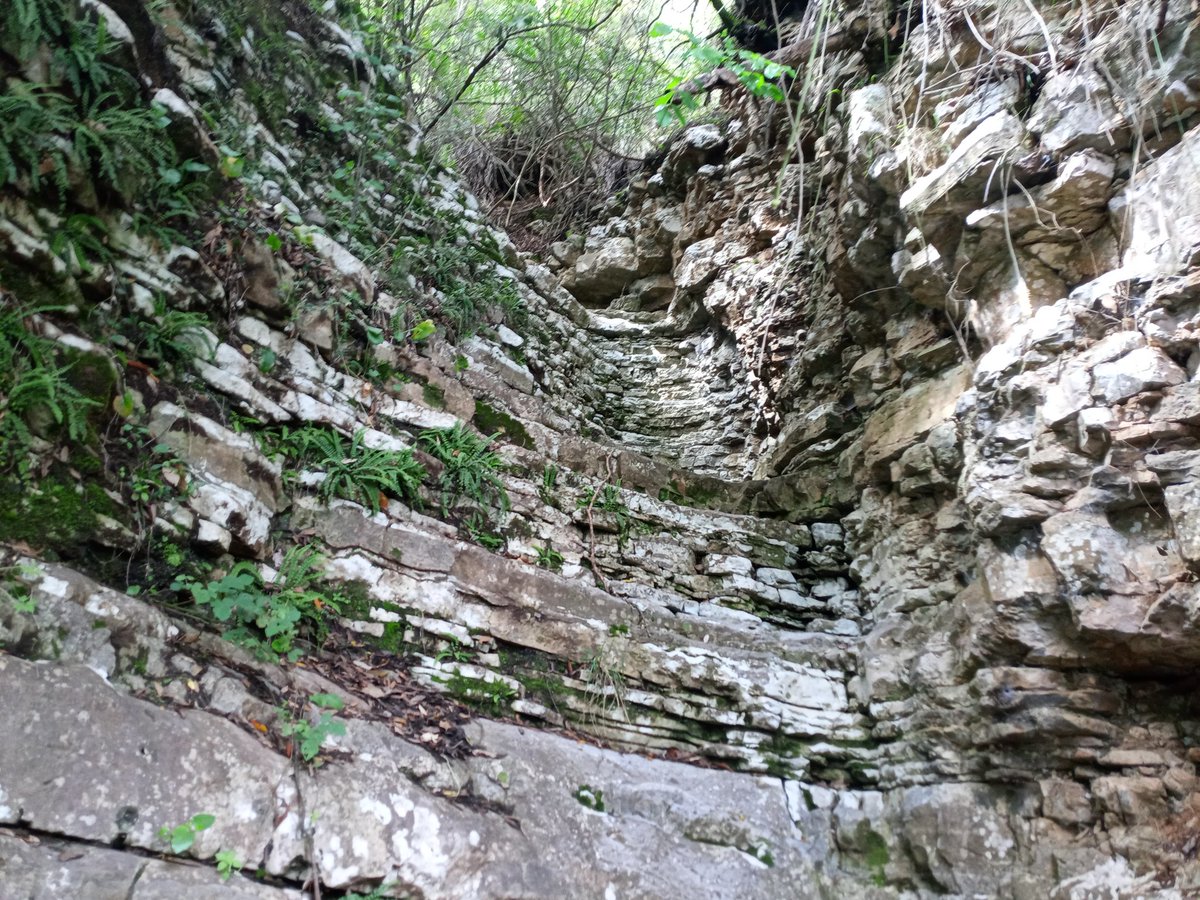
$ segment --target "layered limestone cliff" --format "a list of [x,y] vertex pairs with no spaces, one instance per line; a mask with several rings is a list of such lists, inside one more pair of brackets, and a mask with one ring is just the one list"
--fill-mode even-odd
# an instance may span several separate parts
[[[852,2],[818,26],[864,38],[818,57],[793,90],[809,104],[801,117],[735,94],[672,139],[660,164],[635,176],[603,222],[533,260],[492,229],[452,177],[424,157],[389,78],[353,31],[301,5],[87,3],[79,27],[104,21],[113,63],[137,78],[127,103],[161,117],[196,216],[169,233],[144,227],[174,208],[72,156],[56,196],[25,172],[0,190],[0,290],[12,345],[51,341],[75,391],[92,401],[79,428],[8,400],[30,425],[2,480],[0,881],[20,897],[297,897],[351,890],[400,897],[814,897],[1183,898],[1198,891],[1200,725],[1194,671],[1200,656],[1200,335],[1199,53],[1194,4],[956,2]],[[316,552],[318,606],[293,663],[225,641],[192,592],[257,566],[265,597],[289,591],[297,546]],[[447,492],[444,477],[462,458],[437,452],[434,435],[495,434],[504,496]],[[22,47],[0,38],[9,97],[54,77],[52,46]],[[295,724],[324,693],[345,703],[315,765],[302,759]],[[350,489],[369,454],[424,464],[419,484]],[[160,833],[200,814],[214,819],[173,855]],[[294,449],[296,432],[335,439],[324,459]]]

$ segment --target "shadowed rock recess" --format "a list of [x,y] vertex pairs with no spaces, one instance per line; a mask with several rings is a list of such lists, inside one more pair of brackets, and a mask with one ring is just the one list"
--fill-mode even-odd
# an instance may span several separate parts
[[[0,340],[16,370],[39,355],[57,393],[8,396],[0,526],[0,895],[17,898],[307,897],[358,894],[434,898],[1180,898],[1200,896],[1200,587],[1200,39],[1193,2],[844,2],[830,29],[855,21],[864,45],[814,58],[793,89],[793,112],[734,93],[671,140],[658,166],[638,173],[592,228],[531,259],[486,224],[473,199],[425,155],[388,78],[353,30],[296,3],[85,2],[72,12],[84,32],[104,21],[118,100],[164,121],[125,140],[119,172],[46,136],[0,191]],[[7,96],[86,108],[47,45],[22,46],[11,25],[0,44]],[[138,154],[171,171],[165,198],[135,174]],[[109,97],[80,126],[111,135],[118,101]]]

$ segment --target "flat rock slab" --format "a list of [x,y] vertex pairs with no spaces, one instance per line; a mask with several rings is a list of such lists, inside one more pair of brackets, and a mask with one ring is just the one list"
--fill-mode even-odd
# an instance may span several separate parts
[[[545,732],[485,720],[472,725],[470,736],[480,755],[449,767],[429,757],[430,767],[458,772],[458,786],[415,772],[412,755],[428,755],[373,723],[354,719],[328,765],[293,778],[291,763],[224,718],[196,709],[168,709],[125,695],[87,667],[0,657],[0,716],[11,725],[0,739],[0,822],[77,839],[164,851],[157,830],[209,812],[215,825],[199,834],[190,854],[209,861],[218,849],[233,850],[250,871],[262,864],[269,874],[297,882],[306,868],[305,823],[311,824],[314,859],[326,886],[344,888],[389,881],[400,895],[415,888],[424,897],[803,897],[816,876],[779,781],[618,753]],[[66,885],[70,897],[284,897],[286,891],[248,881],[220,883],[212,866],[187,866],[85,845],[48,858],[44,850],[13,837],[0,841],[4,883],[20,885],[19,896],[46,897],[42,884]],[[453,802],[455,793],[481,798],[484,804]]]
[[66,897],[87,900],[269,900],[300,900],[304,895],[298,890],[262,884],[235,874],[224,880],[210,867],[154,859],[128,852],[44,838],[30,839],[0,829],[0,879],[5,897],[27,900],[61,900]]
[[164,849],[157,835],[161,827],[174,827],[203,812],[215,816],[213,827],[199,834],[192,852],[200,858],[210,857],[222,848],[235,850],[248,865],[257,865],[272,834],[278,793],[283,782],[290,779],[291,764],[223,718],[196,711],[167,709],[121,694],[88,668],[26,661],[0,655],[0,720],[10,724],[0,739],[0,824],[22,823],[37,830],[107,843],[122,839],[131,846],[152,850]]

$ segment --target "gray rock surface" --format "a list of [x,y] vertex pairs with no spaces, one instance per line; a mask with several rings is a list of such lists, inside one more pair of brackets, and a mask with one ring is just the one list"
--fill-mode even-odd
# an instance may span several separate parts
[[[918,22],[883,22],[885,4],[856,4],[873,30],[910,29],[885,79],[859,49],[827,53],[807,87],[831,101],[789,147],[780,108],[727,92],[728,120],[684,129],[657,169],[630,180],[626,207],[582,236],[554,244],[545,265],[521,257],[503,234],[487,255],[526,310],[523,324],[487,309],[477,335],[457,343],[386,328],[414,297],[436,309],[445,296],[420,279],[383,271],[340,228],[331,182],[303,137],[275,135],[243,72],[261,50],[197,7],[161,9],[177,142],[205,148],[197,124],[220,112],[255,156],[243,183],[251,231],[286,236],[286,252],[251,243],[215,264],[211,247],[161,249],[115,225],[112,271],[90,277],[52,252],[56,214],[16,187],[0,197],[1,260],[82,305],[101,295],[147,328],[163,328],[157,307],[211,314],[214,352],[160,366],[152,378],[87,333],[88,317],[30,315],[31,327],[136,388],[131,416],[172,458],[152,503],[88,489],[113,458],[66,470],[98,507],[66,544],[28,533],[0,548],[0,880],[20,896],[301,897],[314,876],[325,888],[435,897],[1185,898],[1198,890],[1200,715],[1191,681],[1200,658],[1200,296],[1195,179],[1200,57],[1190,4],[1172,0],[1159,30],[1155,4],[1110,4],[1083,29],[1075,5],[967,2]],[[317,425],[390,452],[422,448],[421,432],[461,425],[496,437],[508,507],[491,511],[496,553],[482,546],[462,497],[444,511],[433,458],[417,506],[394,497],[377,509],[315,493],[327,471],[292,471],[263,430]],[[213,580],[239,560],[256,565],[271,596],[288,548],[318,546],[322,596],[341,606],[328,643],[293,666],[264,662],[166,604],[188,599],[163,585],[146,602],[125,592],[131,547],[164,582],[181,566]],[[422,227],[399,219],[397,197],[420,194],[469,241],[489,234],[479,209],[447,173],[416,162],[416,135],[382,190],[365,183],[358,207],[384,235]],[[330,122],[346,123],[337,88],[362,65],[359,38],[317,15],[289,40],[321,76],[302,87]],[[281,707],[327,691],[344,696],[346,733],[326,740],[316,767],[287,758]],[[204,812],[215,819],[184,854],[168,855],[158,833]],[[70,497],[50,484],[4,494],[25,505]],[[78,461],[39,435],[46,477]],[[124,12],[92,5],[127,47]],[[246,864],[226,883],[215,869],[222,849]],[[72,203],[101,202],[86,176],[72,186]]]

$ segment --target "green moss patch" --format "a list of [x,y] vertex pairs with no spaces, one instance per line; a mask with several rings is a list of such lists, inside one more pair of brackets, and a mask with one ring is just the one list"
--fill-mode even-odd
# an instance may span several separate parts
[[23,542],[35,548],[51,549],[68,556],[76,556],[79,545],[86,543],[100,528],[99,516],[120,519],[120,509],[97,483],[79,484],[64,472],[53,470],[39,482],[26,482],[14,476],[0,477],[0,541]]
[[522,424],[510,415],[496,409],[485,401],[477,400],[473,424],[483,433],[489,435],[497,433],[504,439],[525,449],[534,449],[535,444]]

